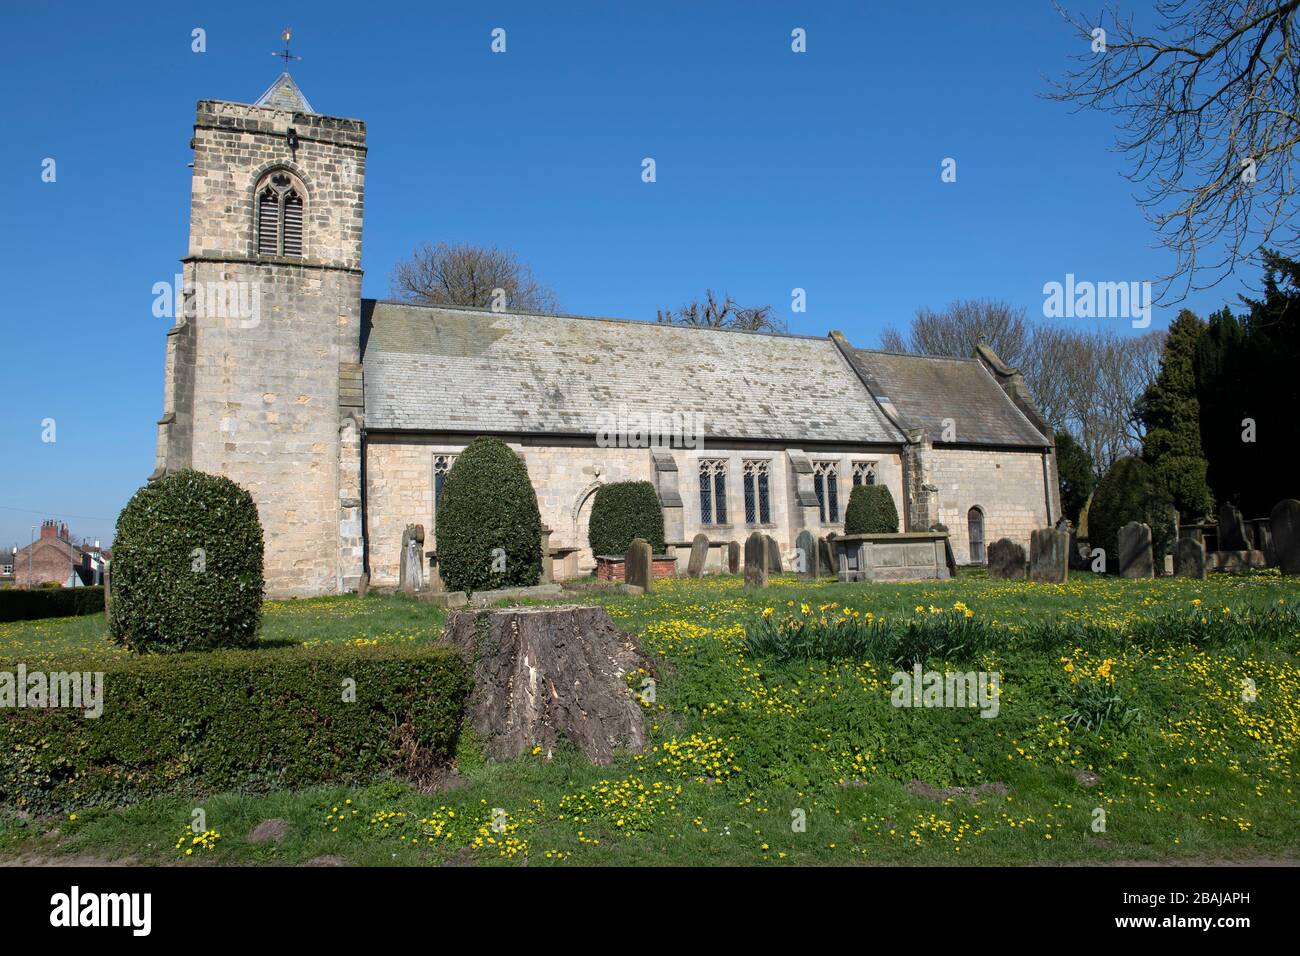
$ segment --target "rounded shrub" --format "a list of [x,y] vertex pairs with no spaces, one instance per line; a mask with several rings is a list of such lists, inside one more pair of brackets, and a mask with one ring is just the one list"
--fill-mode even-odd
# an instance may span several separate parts
[[860,485],[853,487],[845,513],[845,534],[897,533],[899,529],[899,517],[895,503],[889,490],[885,485]]
[[470,592],[505,587],[536,585],[540,579],[542,558],[540,540],[542,526],[536,496],[523,461],[502,440],[484,437],[473,440],[455,460],[444,482],[435,523],[435,542],[442,579],[448,590]]
[[1118,534],[1123,526],[1134,521],[1147,524],[1151,528],[1153,553],[1157,564],[1171,546],[1174,538],[1172,501],[1155,471],[1143,461],[1134,457],[1122,457],[1114,462],[1097,485],[1087,509],[1087,529],[1089,546],[1105,550],[1108,571],[1117,572],[1119,565]]
[[185,469],[148,484],[135,493],[117,519],[110,571],[109,635],[117,643],[139,653],[184,651],[251,646],[256,642],[263,596],[263,532],[251,494],[227,478]]
[[650,543],[653,554],[662,554],[665,548],[663,512],[656,490],[649,481],[627,481],[603,485],[597,491],[592,506],[588,527],[588,539],[594,555],[624,555],[633,538],[639,537]]

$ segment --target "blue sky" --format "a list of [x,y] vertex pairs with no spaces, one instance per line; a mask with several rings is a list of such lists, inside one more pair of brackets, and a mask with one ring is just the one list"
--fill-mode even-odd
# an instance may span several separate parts
[[[5,118],[0,150],[4,300],[0,350],[5,413],[0,420],[0,544],[24,543],[43,515],[63,517],[77,535],[108,540],[118,510],[153,469],[156,419],[161,415],[165,321],[152,316],[152,284],[170,280],[186,247],[193,106],[199,98],[252,102],[278,75],[278,31],[294,28],[294,76],[319,112],[366,120],[369,137],[364,258],[366,296],[384,297],[393,265],[418,242],[448,240],[512,247],[557,292],[565,311],[646,319],[714,288],[746,304],[772,303],[798,333],[842,329],[855,344],[873,347],[885,325],[905,325],[917,308],[977,296],[1005,298],[1041,318],[1044,283],[1065,277],[1125,282],[1156,277],[1173,264],[1136,206],[1108,117],[1075,113],[1040,96],[1080,46],[1048,2],[821,3],[344,3],[128,4],[10,3],[0,13],[0,88]],[[1242,286],[1231,281],[1187,301],[1203,315],[1236,297]],[[807,290],[807,313],[789,313],[794,287]],[[507,54],[490,53],[490,32],[507,30]],[[808,53],[791,53],[790,32],[806,29]],[[657,183],[641,182],[642,158],[656,159]],[[941,162],[956,159],[957,182],[941,183]],[[207,52],[190,51],[194,28],[206,30]],[[45,157],[57,161],[57,182],[40,180]],[[46,418],[56,421],[56,442],[41,441]],[[1157,308],[1155,328],[1172,317]]]

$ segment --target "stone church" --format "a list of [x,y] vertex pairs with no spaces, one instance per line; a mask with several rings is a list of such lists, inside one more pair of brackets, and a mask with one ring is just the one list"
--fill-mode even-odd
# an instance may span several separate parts
[[[895,497],[905,531],[947,527],[958,563],[983,563],[986,543],[1006,536],[1027,546],[1030,532],[1060,517],[1052,434],[1017,373],[982,346],[971,358],[934,358],[854,348],[838,331],[823,337],[693,328],[611,318],[528,314],[367,300],[361,297],[366,131],[363,121],[318,114],[286,72],[254,104],[200,100],[194,127],[191,225],[177,319],[167,335],[164,406],[153,478],[187,467],[227,476],[252,492],[265,530],[267,592],[270,597],[328,595],[355,589],[364,573],[379,587],[397,583],[403,528],[421,523],[431,550],[442,481],[461,449],[477,435],[496,435],[514,447],[526,464],[550,538],[555,576],[588,574],[594,563],[585,533],[594,492],[605,482],[647,479],[659,490],[669,542],[686,542],[701,531],[713,541],[740,541],[757,528],[789,550],[801,529],[842,532],[847,497],[856,483],[884,483]],[[677,438],[641,441],[618,423],[648,418],[690,424]]]

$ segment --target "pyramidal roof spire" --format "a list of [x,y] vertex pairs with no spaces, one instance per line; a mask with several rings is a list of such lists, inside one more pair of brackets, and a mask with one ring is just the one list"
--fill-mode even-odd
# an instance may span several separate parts
[[255,102],[255,106],[309,113],[316,112],[289,73],[287,68],[291,60],[302,60],[299,56],[291,55],[289,45],[292,35],[291,29],[287,28],[281,33],[281,38],[284,43],[284,49],[280,52],[271,54],[284,60],[286,69],[275,81]]

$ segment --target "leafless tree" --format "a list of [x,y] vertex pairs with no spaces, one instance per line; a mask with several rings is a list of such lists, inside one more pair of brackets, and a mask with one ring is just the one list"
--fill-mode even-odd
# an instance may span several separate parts
[[741,307],[727,294],[720,303],[713,290],[706,290],[704,302],[697,300],[675,310],[658,310],[657,321],[661,323],[710,328],[721,328],[752,331],[787,332],[787,325],[775,315],[773,306]]
[[513,252],[496,248],[440,242],[436,246],[426,243],[414,249],[411,259],[399,262],[394,269],[389,283],[393,297],[424,304],[468,306],[494,308],[499,296],[506,311],[555,312],[560,307],[554,291],[536,281],[529,267],[521,263]]
[[1138,200],[1166,246],[1176,254],[1176,268],[1161,279],[1160,300],[1176,303],[1193,290],[1215,285],[1242,263],[1258,260],[1264,246],[1284,247],[1297,241],[1297,147],[1300,143],[1300,0],[1159,0],[1155,32],[1144,32],[1114,4],[1093,22],[1057,7],[1081,40],[1080,69],[1066,75],[1049,97],[1115,115],[1119,121],[1118,149],[1133,158],[1129,179],[1144,185]]
[[[1069,430],[1090,454],[1100,474],[1118,457],[1140,451],[1142,435],[1133,414],[1136,403],[1158,371],[1164,333],[1155,330],[1138,337],[1123,337],[1111,331],[1093,331],[1053,325],[1027,326],[1022,312],[1000,303],[997,310],[947,309],[938,314],[922,308],[905,335],[891,328],[882,335],[882,346],[891,350],[962,357],[973,356],[975,343],[983,340],[1008,364],[1019,369],[1036,403],[1053,428]],[[993,321],[979,319],[991,314]]]
[[882,335],[882,346],[887,350],[964,357],[973,356],[976,343],[985,342],[1009,365],[1019,364],[1027,352],[1031,335],[1025,320],[1025,310],[1001,300],[971,299],[955,301],[938,313],[926,308],[918,310],[905,337],[896,329],[888,327]]

